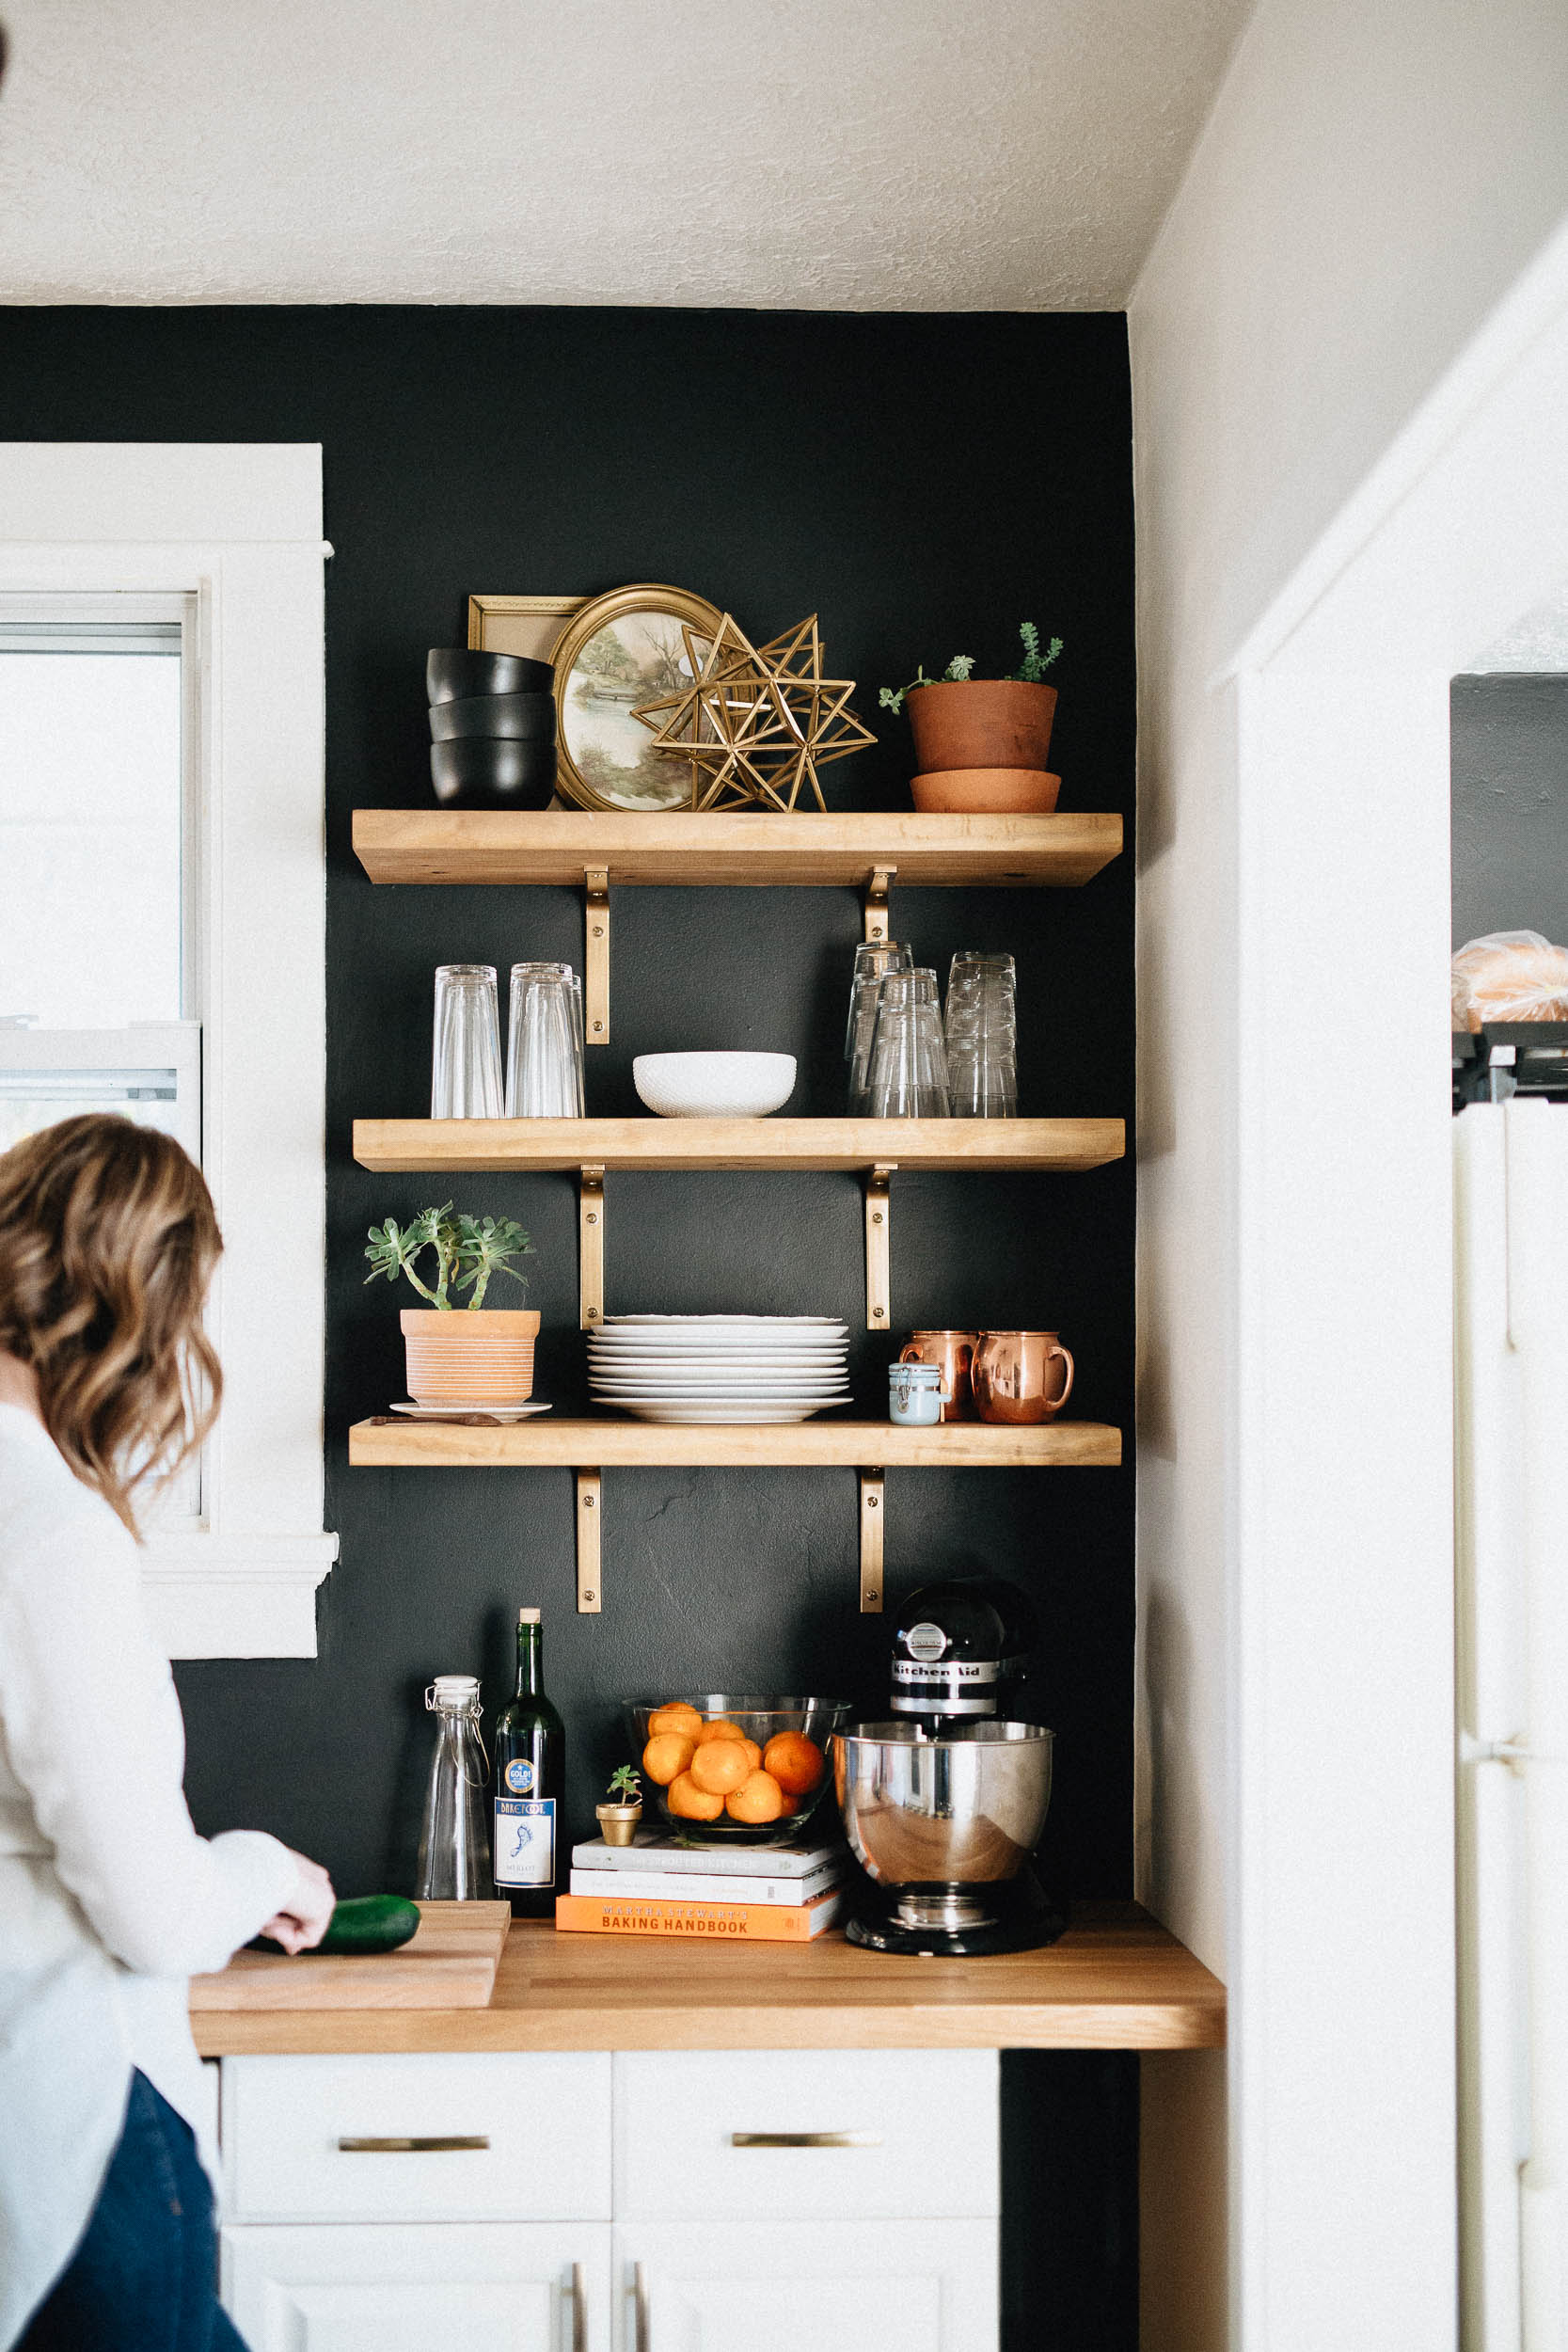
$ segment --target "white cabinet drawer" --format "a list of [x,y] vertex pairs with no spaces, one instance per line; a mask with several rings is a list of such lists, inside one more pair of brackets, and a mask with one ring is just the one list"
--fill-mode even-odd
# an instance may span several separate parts
[[994,2051],[751,2052],[624,2054],[615,2056],[615,2213],[617,2220],[810,2217],[993,2217],[999,2213],[998,2061]]
[[610,2230],[607,2224],[508,2224],[314,2228],[225,2226],[221,2241],[223,2300],[251,2352],[609,2352],[611,2318]]
[[994,2220],[883,2221],[872,2228],[846,2218],[801,2228],[757,2222],[722,2229],[669,2223],[618,2224],[614,2233],[616,2352],[997,2352],[999,2334],[998,2227]]
[[[610,2209],[610,2059],[607,2054],[233,2058],[223,2065],[223,2126],[228,2217],[234,2222],[324,2221],[608,2219]],[[445,2140],[478,2143],[455,2148],[400,2148],[398,2141]],[[345,2149],[343,2141],[382,2143]]]

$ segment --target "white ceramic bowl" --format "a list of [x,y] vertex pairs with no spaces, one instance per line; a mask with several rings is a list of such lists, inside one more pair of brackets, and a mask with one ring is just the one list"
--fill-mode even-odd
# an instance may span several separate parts
[[664,1118],[763,1118],[785,1104],[795,1086],[797,1063],[794,1056],[773,1053],[731,1051],[673,1053],[639,1056],[633,1061],[634,1085],[639,1097],[649,1109]]

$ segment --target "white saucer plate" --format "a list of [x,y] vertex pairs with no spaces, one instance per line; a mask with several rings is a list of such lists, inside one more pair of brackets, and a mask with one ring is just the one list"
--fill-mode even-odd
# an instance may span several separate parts
[[751,1425],[797,1423],[804,1421],[829,1406],[810,1404],[772,1405],[714,1404],[705,1405],[646,1404],[623,1403],[618,1408],[643,1422],[666,1425]]
[[389,1409],[394,1413],[416,1419],[451,1419],[456,1415],[483,1414],[499,1422],[512,1423],[553,1409],[549,1403],[531,1402],[505,1405],[482,1402],[455,1403],[431,1406],[404,1402],[393,1404]]

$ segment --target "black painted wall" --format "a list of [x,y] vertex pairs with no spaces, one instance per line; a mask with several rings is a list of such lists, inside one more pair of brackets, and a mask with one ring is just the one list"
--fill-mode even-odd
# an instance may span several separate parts
[[[349,853],[354,806],[429,804],[421,661],[429,644],[463,643],[469,591],[581,594],[653,578],[705,593],[757,637],[819,611],[831,660],[882,740],[828,772],[835,807],[907,807],[908,735],[877,708],[877,688],[968,651],[988,670],[1010,667],[1022,617],[1065,638],[1054,757],[1068,807],[1132,810],[1133,649],[1130,402],[1120,317],[360,310],[8,310],[0,335],[0,438],[319,440],[325,445],[327,581],[329,1183],[327,1517],[342,1553],[321,1596],[319,1660],[182,1665],[192,1806],[199,1825],[263,1824],[327,1863],[342,1892],[409,1884],[427,1727],[419,1694],[436,1671],[480,1670],[492,1708],[502,1692],[516,1603],[544,1607],[548,1685],[566,1716],[578,1829],[621,1747],[620,1699],[690,1687],[829,1689],[875,1707],[885,1690],[885,1629],[856,1613],[856,1490],[851,1473],[613,1472],[606,1479],[604,1614],[576,1616],[570,1473],[349,1472],[344,1428],[404,1391],[393,1293],[360,1286],[367,1223],[422,1204],[428,1182],[366,1176],[349,1158],[352,1117],[426,1109],[432,969],[438,961],[580,956],[580,901],[568,891],[372,890]],[[1132,1472],[898,1474],[888,1485],[889,1593],[960,1566],[1005,1571],[1035,1595],[1044,1628],[1043,1712],[1060,1735],[1049,1867],[1079,1894],[1130,1891],[1132,1628]],[[798,1113],[839,1108],[844,994],[861,912],[850,894],[623,891],[616,897],[613,1045],[590,1057],[589,1111],[635,1112],[629,1064],[640,1050],[749,1044],[799,1055]],[[1083,1178],[898,1178],[893,1229],[895,1323],[1057,1326],[1078,1355],[1077,1413],[1132,1425],[1133,1180],[1131,1163]],[[612,1179],[608,1221],[610,1309],[841,1312],[857,1332],[852,1367],[863,1409],[883,1407],[888,1344],[864,1336],[859,1186],[847,1177]],[[1009,2062],[1009,2346],[1131,2344],[1133,2122],[1125,2062]],[[895,930],[942,970],[958,946],[1010,946],[1020,959],[1022,1106],[1029,1112],[1132,1114],[1132,857],[1078,892],[895,894]],[[531,1301],[544,1311],[538,1390],[568,1412],[583,1401],[572,1188],[565,1180],[476,1178],[454,1187],[460,1206],[519,1216],[537,1240]]]
[[1455,948],[1471,939],[1497,930],[1534,930],[1558,945],[1568,945],[1568,675],[1546,674],[1491,674],[1455,678],[1450,691],[1452,940]]

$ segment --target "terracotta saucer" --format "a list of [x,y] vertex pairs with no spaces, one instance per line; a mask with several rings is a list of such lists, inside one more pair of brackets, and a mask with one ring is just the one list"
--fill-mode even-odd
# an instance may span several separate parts
[[1009,814],[1048,813],[1055,809],[1061,780],[1056,773],[1021,769],[995,768],[928,771],[911,777],[911,789],[916,810],[923,813]]

